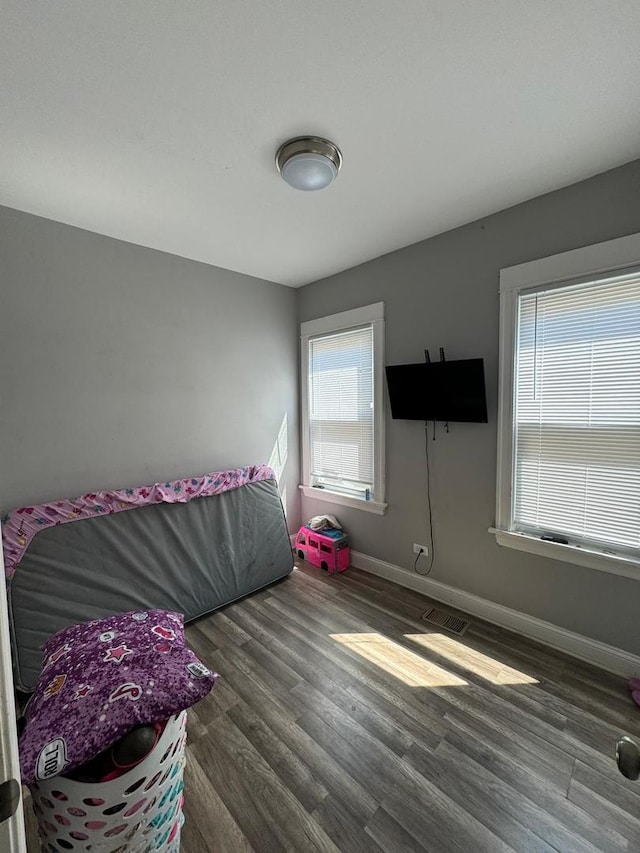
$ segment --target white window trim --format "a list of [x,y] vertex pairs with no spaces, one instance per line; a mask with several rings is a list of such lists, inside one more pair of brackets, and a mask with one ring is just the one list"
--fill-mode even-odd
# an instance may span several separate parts
[[315,487],[300,484],[299,488],[305,496],[320,501],[357,509],[372,513],[379,515],[384,515],[388,505],[375,499],[367,501],[333,492],[325,488],[322,489]]
[[608,273],[614,273],[640,266],[640,234],[635,234],[503,269],[500,273],[500,305],[499,402],[496,505],[496,525],[488,530],[496,536],[498,544],[627,577],[640,579],[640,562],[626,557],[611,555],[584,547],[547,542],[534,536],[510,530],[513,457],[513,387],[515,352],[515,335],[519,293],[530,288],[582,279],[596,278]]
[[[301,323],[301,378],[302,469],[303,479],[300,489],[306,497],[370,512],[380,515],[385,513],[387,505],[384,501],[385,493],[385,422],[383,381],[384,365],[384,302],[369,305]],[[330,491],[326,488],[321,489],[310,486],[310,468],[308,378],[309,338],[315,335],[361,326],[370,323],[373,328],[374,376],[374,492],[372,500],[367,501]]]

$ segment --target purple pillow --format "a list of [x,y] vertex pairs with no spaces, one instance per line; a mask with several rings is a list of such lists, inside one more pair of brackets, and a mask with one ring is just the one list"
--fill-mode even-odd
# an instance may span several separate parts
[[20,758],[23,783],[27,784],[71,771],[109,747],[135,726],[164,720],[199,701],[211,690],[217,677],[186,647],[182,614],[160,610],[149,610],[126,613],[84,623],[62,630],[48,639],[43,648],[43,668],[35,691],[26,709],[26,725],[20,739]]

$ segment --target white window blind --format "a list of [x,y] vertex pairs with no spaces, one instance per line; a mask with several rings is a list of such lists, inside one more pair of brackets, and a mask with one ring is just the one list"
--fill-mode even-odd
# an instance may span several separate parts
[[640,549],[640,273],[603,280],[519,293],[515,360],[512,529],[523,533],[558,535],[573,544],[586,544],[623,554]]
[[372,325],[309,338],[308,381],[310,448],[310,472],[313,485],[326,485],[359,495],[368,499],[373,489],[374,473],[374,344]]

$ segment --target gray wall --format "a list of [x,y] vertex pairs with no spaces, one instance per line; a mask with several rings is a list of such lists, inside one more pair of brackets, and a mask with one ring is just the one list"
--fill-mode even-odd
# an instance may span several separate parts
[[25,504],[107,487],[123,487],[269,460],[283,420],[287,418],[288,456],[284,476],[292,529],[298,524],[298,470],[296,290],[98,235],[0,207],[0,507],[3,511]]
[[[640,231],[640,160],[536,199],[307,286],[300,291],[300,321],[304,321],[381,300],[386,306],[386,363],[420,361],[427,346],[434,356],[443,345],[449,358],[484,357],[488,389],[489,425],[452,424],[447,436],[440,425],[435,442],[430,442],[435,553],[432,578],[603,641],[640,654],[640,582],[499,547],[486,529],[495,522],[497,388],[498,366],[499,270],[507,266]],[[412,542],[428,543],[425,477],[424,426],[417,422],[393,421],[387,416],[387,514],[382,517],[302,498],[303,519],[323,511],[335,512],[351,534],[354,549],[410,570],[413,563]]]

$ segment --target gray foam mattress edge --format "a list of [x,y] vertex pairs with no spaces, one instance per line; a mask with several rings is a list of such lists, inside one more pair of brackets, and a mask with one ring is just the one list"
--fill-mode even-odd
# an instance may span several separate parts
[[34,689],[41,669],[41,646],[50,635],[66,626],[118,612],[156,608],[182,612],[188,622],[256,591],[289,574],[293,568],[293,558],[282,505],[275,480],[247,484],[215,496],[195,499],[185,504],[158,504],[52,527],[39,532],[31,542],[8,588],[9,615],[15,685],[26,692]]

